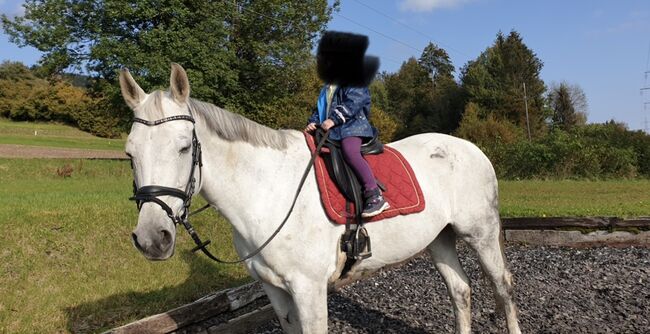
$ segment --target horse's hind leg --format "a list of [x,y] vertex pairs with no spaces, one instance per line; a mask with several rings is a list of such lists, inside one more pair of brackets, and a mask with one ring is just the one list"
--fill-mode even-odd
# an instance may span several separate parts
[[456,236],[451,226],[447,226],[428,247],[429,252],[437,269],[440,273],[444,280],[453,305],[456,321],[456,333],[470,333],[471,321],[471,289],[469,284],[469,280],[459,261],[456,249]]
[[471,234],[466,240],[477,253],[480,262],[484,272],[491,282],[494,290],[497,303],[504,309],[509,334],[517,334],[521,333],[518,322],[517,315],[517,309],[514,300],[512,290],[513,290],[512,275],[507,269],[500,238],[501,233],[498,215],[490,221],[486,221],[483,225],[476,225],[479,230]]

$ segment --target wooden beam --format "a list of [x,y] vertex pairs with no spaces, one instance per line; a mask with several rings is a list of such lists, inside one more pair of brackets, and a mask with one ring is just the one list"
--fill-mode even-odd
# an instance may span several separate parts
[[161,314],[154,315],[126,325],[111,330],[105,333],[120,334],[143,333],[167,333],[192,324],[198,322],[211,318],[225,312],[236,310],[249,304],[259,298],[265,297],[265,294],[261,287],[261,283],[254,282],[246,285],[209,294],[198,300]]
[[542,218],[534,217],[524,217],[520,218],[502,218],[502,228],[506,230],[513,230],[522,229],[526,230],[545,229],[552,229],[572,227],[579,228],[609,229],[610,225],[611,217],[582,217],[578,218],[570,217],[546,217]]
[[257,328],[268,323],[272,320],[277,318],[271,304],[266,305],[253,311],[230,320],[225,323],[209,327],[206,331],[210,334],[246,334],[251,332]]
[[612,227],[617,228],[633,228],[646,229],[650,229],[650,217],[637,217],[639,218],[623,219],[616,219],[612,220]]

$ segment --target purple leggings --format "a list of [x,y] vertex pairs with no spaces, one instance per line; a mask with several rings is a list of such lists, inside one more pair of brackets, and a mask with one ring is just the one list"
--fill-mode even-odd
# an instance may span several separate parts
[[361,137],[346,137],[341,140],[341,144],[344,157],[346,161],[352,168],[362,184],[364,188],[364,191],[374,190],[378,187],[374,176],[367,162],[363,157],[360,151],[362,142]]

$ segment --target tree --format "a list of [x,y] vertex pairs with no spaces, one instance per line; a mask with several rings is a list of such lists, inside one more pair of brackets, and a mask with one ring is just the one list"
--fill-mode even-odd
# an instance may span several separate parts
[[390,106],[390,102],[385,82],[385,74],[380,74],[372,82],[369,87],[371,99],[371,112],[370,116],[372,124],[378,129],[380,138],[384,142],[390,142],[394,140],[398,129],[398,123],[395,117],[386,111]]
[[[485,118],[489,114],[493,114],[496,118],[508,120],[524,129],[530,124],[530,130],[534,136],[540,136],[544,134],[547,115],[544,109],[544,97],[545,87],[544,83],[540,78],[540,73],[543,63],[523,42],[522,38],[516,31],[512,31],[506,38],[500,31],[493,45],[485,50],[478,58],[466,64],[461,73],[461,82],[467,101],[476,103],[480,106],[482,113],[481,117]],[[526,110],[524,98],[524,87],[525,83],[528,106],[528,121],[526,115]]]
[[454,67],[450,59],[448,54],[445,50],[430,42],[425,48],[418,62],[426,69],[435,85],[436,81],[441,78],[453,78]]
[[[457,128],[462,110],[460,90],[452,75],[453,68],[444,50],[438,48],[431,43],[425,50],[419,62],[414,57],[404,62],[397,73],[383,76],[387,93],[389,106],[386,111],[402,122],[396,136],[400,138],[410,135],[426,132],[434,132],[451,133]],[[430,71],[437,73],[432,75]]]
[[553,112],[552,119],[552,126],[567,131],[578,125],[582,125],[586,124],[587,104],[586,95],[582,89],[577,85],[572,85],[565,82],[552,85],[548,94],[548,100],[549,106]]
[[36,77],[29,68],[20,62],[13,62],[4,60],[0,66],[0,80],[15,80],[13,81],[22,80],[28,80],[35,79]]
[[337,0],[329,7],[326,0],[286,1],[277,0],[255,1],[166,0],[28,0],[25,4],[25,15],[12,18],[2,15],[3,27],[14,43],[35,47],[45,53],[40,62],[45,72],[52,74],[66,72],[86,72],[96,79],[92,88],[99,97],[104,97],[113,108],[124,110],[125,120],[131,115],[119,96],[119,89],[116,83],[118,69],[128,67],[145,90],[168,86],[170,62],[177,62],[184,66],[192,83],[192,96],[255,117],[295,92],[301,81],[299,77],[309,57],[313,40],[324,27],[339,4]]

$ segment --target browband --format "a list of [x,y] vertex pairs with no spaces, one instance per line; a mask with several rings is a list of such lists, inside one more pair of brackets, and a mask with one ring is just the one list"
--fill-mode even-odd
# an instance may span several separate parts
[[186,120],[195,123],[194,119],[192,116],[188,115],[174,115],[176,116],[172,116],[160,119],[154,121],[150,121],[139,118],[134,118],[133,121],[136,122],[149,126],[153,126],[161,124],[166,122],[178,120]]

